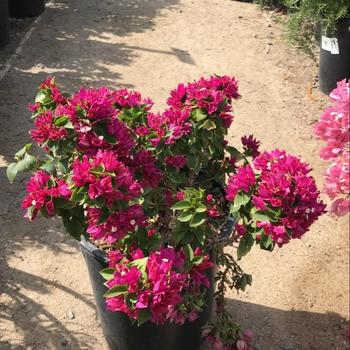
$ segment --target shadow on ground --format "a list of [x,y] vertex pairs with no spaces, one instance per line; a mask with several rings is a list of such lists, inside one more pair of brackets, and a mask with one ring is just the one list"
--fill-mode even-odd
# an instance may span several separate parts
[[[349,340],[343,335],[349,327],[347,320],[341,316],[335,313],[329,313],[323,314],[315,312],[301,311],[293,310],[287,311],[256,304],[231,299],[227,299],[228,308],[236,321],[246,328],[252,329],[255,335],[255,350],[342,350],[349,349]],[[337,325],[336,329],[330,329],[330,325]]]
[[[94,305],[89,300],[88,296],[80,295],[72,289],[48,279],[21,270],[9,262],[10,258],[21,259],[21,254],[29,249],[46,249],[58,255],[77,253],[77,245],[61,232],[57,223],[40,221],[32,226],[23,220],[20,206],[24,193],[26,176],[20,176],[16,184],[9,184],[6,175],[6,163],[12,162],[13,154],[29,140],[28,131],[33,125],[26,107],[33,100],[38,85],[49,75],[54,75],[65,91],[73,91],[82,86],[107,86],[113,88],[134,87],[121,83],[122,76],[118,71],[119,66],[130,65],[142,50],[159,55],[170,55],[187,64],[195,64],[188,52],[176,47],[169,46],[169,50],[158,50],[156,42],[152,47],[128,45],[126,38],[133,34],[152,30],[155,24],[155,17],[160,16],[163,9],[171,10],[176,8],[178,0],[105,0],[101,1],[55,0],[47,3],[47,8],[39,23],[35,25],[32,35],[12,62],[12,67],[0,83],[0,246],[0,319],[11,321],[15,331],[22,335],[23,343],[15,344],[1,338],[2,329],[0,325],[0,349],[31,349],[32,344],[37,349],[47,349],[49,343],[57,350],[66,343],[72,349],[95,349],[94,335],[85,330],[71,332],[57,316],[51,313],[37,300],[30,296],[49,294],[55,289],[80,301],[94,310]],[[4,63],[14,49],[14,45],[0,51],[0,64]],[[32,23],[28,20],[21,26],[12,26],[19,29],[18,41]],[[52,302],[59,303],[59,299]]]

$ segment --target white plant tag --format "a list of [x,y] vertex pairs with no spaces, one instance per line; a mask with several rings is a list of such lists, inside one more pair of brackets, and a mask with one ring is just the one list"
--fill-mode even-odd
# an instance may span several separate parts
[[323,36],[322,35],[322,39],[321,48],[325,50],[331,52],[331,54],[339,54],[339,49],[338,42],[337,38],[330,38]]

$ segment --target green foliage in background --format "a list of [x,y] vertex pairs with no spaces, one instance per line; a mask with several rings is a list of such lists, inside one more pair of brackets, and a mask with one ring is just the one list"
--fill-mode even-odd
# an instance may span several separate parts
[[315,36],[319,38],[321,27],[323,33],[329,36],[333,34],[337,22],[342,19],[350,19],[350,0],[256,0],[254,1],[264,7],[273,7],[282,8],[286,10],[288,14],[287,20],[285,22],[285,37],[289,43],[301,49],[305,52],[312,55],[313,49],[315,42]]

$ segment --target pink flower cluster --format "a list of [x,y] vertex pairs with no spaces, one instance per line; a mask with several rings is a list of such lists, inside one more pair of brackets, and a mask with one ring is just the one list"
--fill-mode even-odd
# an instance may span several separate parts
[[87,220],[87,234],[88,232],[94,241],[98,240],[102,240],[110,244],[111,244],[125,237],[126,234],[133,232],[140,227],[145,227],[147,224],[147,217],[144,212],[142,207],[140,205],[134,204],[124,210],[120,210],[116,212],[109,213],[108,217],[103,221],[101,223],[101,218],[103,214],[102,210],[98,208],[87,208],[86,214]]
[[149,141],[155,146],[162,142],[167,145],[171,145],[177,140],[187,135],[191,132],[192,127],[190,119],[192,111],[196,108],[200,108],[210,116],[217,116],[222,122],[225,128],[229,127],[233,118],[231,114],[232,108],[230,104],[231,100],[239,98],[237,82],[234,78],[226,76],[213,76],[207,79],[202,78],[198,81],[185,85],[180,83],[177,88],[171,91],[168,101],[169,108],[164,112],[156,114],[149,113],[147,117],[147,127],[139,127],[136,131],[138,135],[143,136],[150,135]]
[[60,90],[55,83],[55,79],[52,77],[48,77],[48,78],[44,80],[42,84],[40,85],[40,89],[45,90],[48,92],[50,98],[57,104],[65,104],[67,100],[63,95]]
[[69,199],[71,195],[71,191],[70,191],[66,182],[61,179],[57,179],[53,180],[47,172],[42,170],[35,173],[30,179],[27,184],[26,191],[27,189],[27,194],[23,201],[22,206],[23,209],[33,208],[33,211],[29,218],[31,221],[35,218],[37,214],[40,209],[45,208],[46,212],[49,216],[53,216],[55,213],[55,207],[53,199],[56,198],[60,198]]
[[112,151],[98,151],[94,157],[89,158],[85,156],[81,159],[76,159],[73,164],[73,174],[72,179],[75,185],[79,187],[87,187],[90,199],[104,198],[106,206],[112,207],[116,201],[128,201],[139,196],[141,192],[141,186],[134,178],[131,172],[125,164],[119,161],[116,153]]
[[241,191],[245,193],[249,193],[252,189],[252,188],[256,183],[256,179],[254,171],[250,165],[245,165],[247,166],[242,166],[238,168],[236,174],[231,177],[227,185],[226,192],[226,199],[229,201],[234,201],[235,197],[236,197],[237,193]]
[[249,194],[252,198],[252,203],[255,208],[269,216],[272,220],[261,221],[257,221],[257,226],[263,229],[265,235],[269,236],[280,246],[289,242],[291,238],[300,238],[309,228],[312,223],[317,220],[319,216],[323,214],[325,210],[325,206],[319,199],[319,194],[314,179],[308,174],[311,170],[308,165],[295,156],[289,155],[284,151],[276,150],[270,152],[265,152],[254,159],[254,167],[255,173],[250,165],[239,167],[237,173],[231,177],[226,190],[227,194],[226,198],[230,201],[234,201],[237,193],[242,192]]
[[[151,323],[162,324],[170,320],[175,323],[184,324],[187,315],[192,321],[197,318],[197,311],[193,310],[188,315],[179,306],[183,304],[186,294],[190,292],[192,296],[201,295],[200,288],[203,285],[208,287],[209,283],[204,271],[213,265],[205,255],[203,262],[189,271],[185,270],[185,255],[182,250],[177,251],[173,248],[164,248],[159,251],[152,252],[144,263],[146,265],[143,273],[140,267],[140,262],[127,259],[120,253],[113,252],[109,256],[109,266],[114,269],[113,278],[107,282],[107,287],[112,288],[116,286],[125,287],[125,292],[117,296],[107,297],[106,301],[108,310],[113,311],[120,311],[127,314],[131,319],[137,319],[141,310],[149,310]],[[142,259],[143,257],[142,252],[138,251],[137,258]],[[197,250],[195,256],[202,255],[201,251]]]
[[331,92],[330,96],[334,105],[326,109],[322,115],[319,122],[315,125],[314,130],[315,135],[326,142],[326,146],[321,149],[320,153],[321,159],[333,161],[327,170],[325,176],[325,185],[324,189],[327,194],[333,201],[331,208],[332,212],[339,216],[347,214],[350,210],[350,203],[349,168],[350,146],[350,89],[349,82],[343,81],[338,82],[336,89]]
[[241,138],[241,142],[243,146],[244,152],[248,155],[254,158],[256,158],[260,153],[259,151],[260,141],[259,141],[252,135],[248,135],[250,136],[244,136]]
[[239,98],[237,81],[234,78],[226,76],[213,76],[208,79],[201,78],[200,80],[185,85],[180,83],[177,88],[171,91],[168,103],[171,109],[178,110],[190,110],[195,106],[204,110],[210,115],[217,114],[219,118],[223,121],[225,127],[229,127],[233,118],[230,113],[232,110],[229,103],[224,103],[238,98]]
[[46,111],[37,117],[34,122],[35,128],[30,131],[31,138],[35,141],[40,145],[44,143],[49,140],[54,141],[58,141],[65,138],[69,134],[65,128],[54,125],[54,119],[52,111]]

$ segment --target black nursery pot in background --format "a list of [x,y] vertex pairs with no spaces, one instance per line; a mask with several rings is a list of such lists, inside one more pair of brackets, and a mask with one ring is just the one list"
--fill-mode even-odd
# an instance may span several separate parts
[[132,323],[126,315],[120,312],[107,312],[105,306],[105,299],[102,295],[108,290],[104,285],[105,281],[100,274],[101,270],[107,267],[106,254],[101,250],[97,248],[88,241],[81,240],[81,249],[87,265],[95,298],[97,310],[105,338],[111,350],[199,350],[201,345],[201,339],[202,327],[209,321],[213,307],[214,295],[214,278],[215,268],[210,270],[208,275],[211,287],[206,294],[206,308],[195,321],[186,323],[182,326],[174,324],[157,325],[148,321],[140,326]]
[[45,9],[45,0],[9,0],[9,11],[10,17],[17,18],[34,17],[40,15]]
[[0,0],[0,47],[5,45],[8,43],[9,39],[9,29],[10,31],[9,24],[9,19],[8,4],[8,0]]
[[337,22],[334,33],[328,37],[323,33],[320,44],[319,80],[320,88],[325,94],[329,94],[337,86],[337,82],[350,77],[350,34],[349,30],[350,20],[346,19]]

